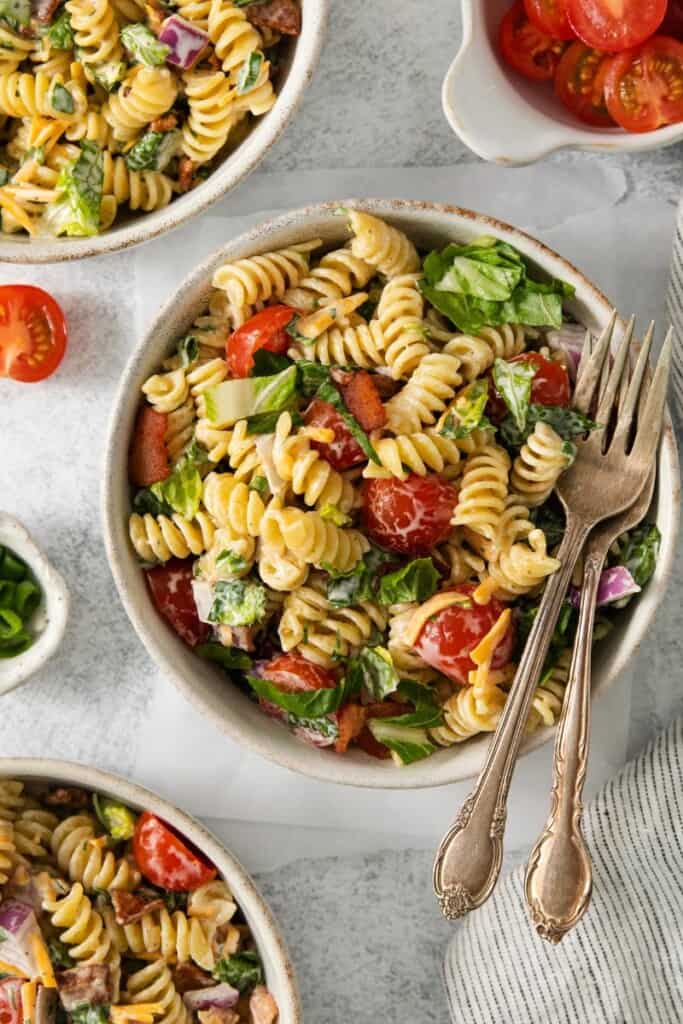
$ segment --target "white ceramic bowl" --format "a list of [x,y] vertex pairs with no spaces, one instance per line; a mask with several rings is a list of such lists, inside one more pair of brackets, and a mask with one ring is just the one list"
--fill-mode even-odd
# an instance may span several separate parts
[[206,180],[191,191],[175,198],[164,208],[150,213],[125,211],[115,225],[100,235],[88,238],[30,238],[24,235],[0,235],[0,263],[38,264],[78,259],[122,250],[154,238],[179,226],[223,197],[251,173],[277,140],[293,115],[311,81],[323,44],[328,4],[328,0],[300,0],[302,11],[302,31],[296,39],[284,37],[282,69],[278,79],[276,103],[266,115],[257,119],[248,137],[219,164]]
[[[450,783],[476,774],[482,766],[489,737],[480,737],[403,768],[371,758],[358,749],[343,755],[310,747],[295,739],[282,725],[267,717],[216,668],[191,652],[158,615],[150,599],[139,564],[128,539],[127,524],[130,511],[130,491],[127,478],[127,450],[144,380],[155,371],[206,304],[213,270],[226,261],[251,256],[318,236],[332,246],[348,239],[346,220],[333,212],[340,206],[363,208],[405,230],[422,247],[442,246],[453,239],[465,242],[485,233],[503,238],[523,252],[539,271],[564,279],[574,285],[577,295],[567,305],[578,319],[596,332],[607,323],[612,305],[577,269],[539,242],[515,228],[467,210],[418,201],[348,199],[303,208],[263,224],[227,244],[195,270],[159,314],[128,363],[114,405],[106,447],[103,495],[104,536],[111,568],[125,607],[148,652],[191,702],[229,736],[286,767],[332,782],[371,787],[409,788]],[[678,522],[679,488],[678,463],[672,429],[667,423],[659,460],[659,495],[655,503],[655,516],[664,538],[655,576],[629,612],[624,630],[615,631],[595,652],[594,693],[600,694],[619,676],[649,627],[671,571]],[[525,751],[546,741],[553,731],[545,729],[526,740]]]
[[209,857],[227,883],[246,919],[263,963],[266,985],[276,1000],[280,1011],[277,1024],[302,1024],[301,1006],[293,966],[288,951],[270,910],[257,889],[254,882],[239,861],[227,850],[197,821],[156,794],[117,775],[77,763],[51,759],[20,758],[0,758],[0,779],[8,778],[31,782],[73,785],[114,797],[134,809],[151,811],[170,824]]
[[10,515],[0,512],[0,546],[6,546],[27,564],[43,590],[43,600],[29,623],[29,628],[35,635],[35,641],[25,652],[13,658],[0,659],[0,696],[23,683],[49,660],[59,647],[65,631],[69,608],[69,594],[62,576],[57,572],[20,522]]
[[569,147],[606,152],[636,152],[668,146],[683,139],[683,122],[646,133],[628,133],[619,128],[601,129],[585,124],[571,114],[554,95],[550,85],[527,80],[505,65],[498,48],[498,30],[502,17],[511,5],[511,0],[461,0],[463,27],[462,44],[445,77],[442,92],[443,110],[452,128],[467,146],[485,160],[515,165],[533,162],[558,149]]

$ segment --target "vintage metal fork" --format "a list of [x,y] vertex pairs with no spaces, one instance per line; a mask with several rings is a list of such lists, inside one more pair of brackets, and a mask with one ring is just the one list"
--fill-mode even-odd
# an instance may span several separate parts
[[[547,583],[507,701],[489,747],[486,762],[474,788],[442,842],[436,855],[433,877],[434,890],[445,916],[454,920],[481,905],[493,891],[500,869],[509,785],[533,697],[559,613],[576,561],[592,527],[630,507],[642,490],[653,463],[660,434],[671,355],[671,335],[669,331],[641,416],[635,418],[648,361],[649,344],[643,344],[624,402],[617,401],[633,335],[633,320],[625,329],[604,388],[599,387],[609,355],[616,319],[616,311],[587,359],[582,361],[573,404],[587,415],[597,394],[599,399],[595,417],[602,426],[578,444],[578,455],[573,466],[561,477],[556,490],[567,514],[565,533],[558,555],[562,565]],[[621,405],[613,435],[607,432],[617,406]]]
[[563,706],[555,742],[551,804],[549,816],[528,861],[525,883],[525,894],[531,918],[539,934],[554,944],[559,942],[578,922],[588,907],[592,891],[592,870],[590,857],[581,830],[582,796],[589,751],[592,637],[600,578],[607,552],[620,535],[638,525],[644,518],[651,504],[656,474],[653,466],[644,488],[634,504],[624,512],[600,525],[591,535],[586,550],[578,625]]

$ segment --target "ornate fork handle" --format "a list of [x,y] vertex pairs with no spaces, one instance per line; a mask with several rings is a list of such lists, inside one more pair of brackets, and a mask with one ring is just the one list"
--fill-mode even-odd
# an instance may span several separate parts
[[472,793],[465,802],[437,851],[433,877],[434,889],[445,917],[457,919],[485,902],[495,885],[501,867],[508,790],[531,704],[571,575],[591,525],[568,515],[565,534],[558,556],[562,563],[560,568],[549,580],[520,662],[515,679],[490,746],[485,764]]
[[578,626],[563,709],[556,739],[550,814],[529,859],[525,882],[526,898],[532,920],[539,934],[553,943],[558,943],[583,915],[590,901],[592,886],[591,862],[581,830],[582,792],[587,768],[590,721],[591,645],[599,580],[606,553],[606,544],[601,550],[589,550],[585,564]]

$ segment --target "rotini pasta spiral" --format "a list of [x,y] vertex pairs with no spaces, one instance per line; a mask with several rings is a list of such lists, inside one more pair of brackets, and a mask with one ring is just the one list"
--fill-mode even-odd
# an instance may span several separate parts
[[163,961],[174,963],[185,963],[191,960],[205,970],[211,971],[215,965],[215,959],[208,927],[196,917],[190,918],[183,912],[178,910],[171,913],[165,908],[144,915],[140,920],[117,927],[119,948],[123,937],[125,943],[126,951],[138,957],[157,954]]
[[201,418],[205,418],[204,394],[208,389],[221,383],[228,375],[227,365],[224,358],[217,357],[192,368],[186,375],[191,394],[195,400],[197,413]]
[[259,32],[247,19],[245,12],[230,0],[211,0],[208,17],[208,32],[216,54],[222,65],[223,71],[230,73],[243,65],[252,52],[261,50],[263,42]]
[[210,161],[226,143],[231,130],[239,116],[234,107],[233,91],[225,74],[220,71],[195,70],[187,72],[184,76],[185,93],[189,104],[189,115],[183,127],[182,138],[182,149],[184,154],[197,164],[201,164]]
[[177,0],[176,7],[183,18],[194,23],[204,31],[208,31],[208,19],[211,6],[212,0]]
[[182,558],[203,553],[212,543],[215,530],[210,517],[200,509],[194,520],[190,521],[175,513],[171,518],[164,515],[154,516],[148,513],[143,516],[135,513],[129,518],[129,535],[135,551],[144,562],[165,562],[173,557]]
[[16,847],[14,841],[14,830],[13,825],[10,821],[6,821],[0,815],[0,886],[4,885],[10,877],[16,862]]
[[380,607],[372,602],[362,602],[357,607],[333,608],[323,593],[319,583],[314,582],[288,594],[284,602],[284,607],[278,630],[282,648],[286,652],[296,649],[308,660],[325,667],[333,665],[336,658],[349,656],[369,641],[374,630],[384,631],[387,624],[386,616]]
[[17,780],[5,779],[0,779],[0,817],[4,820],[12,822],[25,806],[26,802],[23,793],[24,787],[23,783]]
[[418,366],[424,357],[430,353],[430,346],[426,343],[423,322],[424,301],[418,288],[419,274],[403,274],[390,280],[383,289],[377,309],[377,319],[384,341],[384,357],[394,379],[409,377]]
[[505,499],[504,510],[498,522],[495,549],[503,552],[508,551],[515,542],[525,540],[534,529],[534,525],[529,517],[529,508],[517,494],[512,493],[507,495]]
[[463,531],[459,528],[455,528],[452,534],[440,550],[450,566],[450,582],[458,584],[481,578],[485,575],[486,561],[476,552],[469,545]]
[[560,652],[556,663],[548,674],[536,688],[527,724],[527,731],[532,732],[541,727],[547,727],[555,725],[561,715],[565,692],[568,679],[572,653],[570,648]]
[[150,211],[163,208],[171,201],[173,190],[173,182],[169,177],[157,170],[133,171],[128,168],[123,156],[114,156],[106,149],[103,154],[103,194],[113,195],[118,205],[125,203],[133,210]]
[[118,890],[131,891],[140,884],[140,874],[132,864],[124,859],[119,859],[106,847],[104,837],[97,839],[94,820],[89,815],[75,815],[67,818],[53,828],[51,839],[51,849],[60,868],[72,882],[80,882],[86,892]]
[[158,1019],[157,1024],[190,1024],[190,1017],[181,997],[175,988],[170,971],[163,960],[153,962],[131,975],[128,979],[125,997],[128,1002],[134,1004],[160,1003],[163,1008],[163,1015]]
[[459,371],[460,363],[456,357],[442,353],[430,353],[423,358],[415,371],[399,393],[386,403],[387,422],[388,428],[397,434],[418,432],[424,424],[430,425],[434,423],[438,414],[444,410],[462,381]]
[[309,564],[288,552],[283,552],[279,543],[273,547],[263,546],[259,559],[258,567],[260,577],[265,585],[275,591],[280,593],[294,590],[305,583],[309,573]]
[[21,62],[34,50],[35,40],[29,38],[25,38],[10,30],[3,22],[0,26],[0,76],[4,76],[15,71]]
[[113,7],[108,0],[66,0],[65,6],[70,16],[75,42],[79,52],[79,59],[86,65],[95,65],[107,62],[120,62],[124,53],[120,41],[118,25]]
[[461,686],[444,704],[442,708],[444,719],[443,725],[430,730],[431,737],[438,745],[447,746],[462,742],[477,734],[494,731],[498,723],[505,701],[505,694],[497,687],[487,688],[485,700],[477,697],[473,686]]
[[103,115],[112,128],[115,138],[126,141],[135,138],[143,127],[167,112],[175,101],[178,90],[177,82],[168,68],[149,68],[138,65],[129,71],[117,92],[111,95],[102,109]]
[[[325,365],[352,365],[367,369],[382,365],[384,361],[384,346],[385,340],[378,320],[372,320],[369,324],[361,323],[342,327],[334,326],[325,331],[311,345],[306,345],[303,354],[304,358],[312,359]],[[293,355],[300,358],[302,353],[295,349]]]
[[175,464],[180,456],[190,443],[195,433],[196,413],[194,400],[190,395],[184,403],[168,414],[167,426],[164,440],[170,463]]
[[214,287],[225,290],[232,308],[239,310],[252,307],[260,302],[281,300],[289,288],[296,287],[308,272],[309,265],[308,254],[322,243],[316,239],[280,250],[226,264],[214,272],[213,283]]
[[552,492],[559,477],[571,462],[571,456],[566,453],[564,441],[549,424],[539,420],[513,463],[511,478],[511,485],[527,504],[532,507],[542,504]]
[[222,879],[215,879],[200,886],[192,891],[188,899],[188,917],[196,917],[217,927],[221,927],[231,920],[237,909],[231,892],[226,882]]
[[166,373],[154,375],[148,378],[142,386],[142,390],[150,404],[160,413],[171,413],[185,403],[189,394],[189,386],[183,369],[177,369]]
[[52,813],[43,809],[27,808],[20,813],[14,823],[14,840],[17,852],[25,857],[43,859],[49,856],[50,842],[55,828],[58,824],[58,818]]
[[456,526],[465,526],[492,544],[495,544],[499,523],[505,508],[505,499],[507,495],[510,458],[504,449],[496,445],[488,445],[479,452],[468,458],[460,484],[458,501],[452,523]]
[[372,478],[393,476],[403,480],[411,473],[425,476],[431,471],[451,478],[458,474],[461,454],[456,442],[443,436],[433,429],[422,432],[373,440],[373,446],[382,465],[369,461],[363,472],[364,477]]
[[234,537],[247,536],[258,537],[262,520],[267,507],[258,493],[250,489],[245,482],[238,480],[233,474],[211,472],[204,480],[202,500],[207,511],[214,521],[225,529],[229,530]]
[[294,494],[301,496],[306,505],[321,508],[331,505],[346,513],[352,508],[355,498],[354,486],[339,473],[311,447],[309,437],[301,432],[293,432],[292,419],[288,411],[278,417],[272,454],[275,467],[281,479],[291,484]]
[[534,529],[529,533],[526,542],[513,544],[508,551],[501,552],[498,560],[490,562],[489,573],[497,585],[497,596],[508,600],[533,590],[560,567],[559,561],[547,554],[546,539],[542,530]]
[[360,211],[350,210],[349,215],[350,226],[354,234],[351,244],[352,253],[372,266],[389,278],[417,272],[420,266],[420,261],[414,245],[404,233],[372,215]]
[[388,649],[395,667],[401,677],[408,677],[423,683],[428,683],[434,680],[438,673],[430,666],[414,651],[413,647],[405,642],[404,633],[417,607],[413,602],[391,606],[390,610]]
[[[35,75],[28,73],[16,71],[0,75],[0,113],[19,118],[42,116],[59,120],[68,123],[81,118],[87,109],[87,101],[82,88],[75,82],[65,82],[60,74],[49,74],[44,71],[37,71]],[[73,101],[73,110],[67,113],[54,107],[55,88],[58,86],[68,91]]]
[[296,287],[288,288],[283,297],[283,301],[294,308],[304,311],[311,311],[333,300],[349,297],[354,291],[363,290],[375,273],[374,268],[354,255],[348,248],[334,250],[322,256],[317,266],[309,271]]
[[251,570],[256,550],[256,542],[254,538],[248,535],[236,536],[233,529],[222,527],[216,530],[212,546],[199,559],[197,563],[198,569],[201,573],[201,578],[213,582],[226,577],[225,567],[219,562],[226,549],[244,561],[243,569],[232,570],[229,574],[232,579],[247,575]]
[[63,942],[70,947],[69,952],[74,960],[89,964],[112,962],[118,958],[118,953],[112,946],[111,938],[99,913],[92,908],[91,902],[84,892],[83,886],[78,882],[73,884],[67,894],[62,898],[43,900],[43,908],[50,916],[51,923],[58,931]]
[[105,149],[110,146],[114,149],[117,141],[113,139],[111,127],[102,114],[100,110],[90,108],[84,115],[77,120],[70,123],[66,129],[65,136],[69,141],[78,142],[84,139],[97,143]]
[[325,520],[315,511],[306,512],[294,507],[269,509],[262,521],[261,528],[264,545],[274,553],[288,552],[301,562],[313,564],[317,567],[331,566],[337,571],[346,572],[354,566],[369,547],[368,541],[363,534],[356,530],[337,527],[334,523]]

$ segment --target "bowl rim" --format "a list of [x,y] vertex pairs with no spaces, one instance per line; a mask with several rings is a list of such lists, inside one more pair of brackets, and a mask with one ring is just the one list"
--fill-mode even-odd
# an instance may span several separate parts
[[302,32],[295,38],[292,61],[286,79],[271,110],[257,120],[249,134],[198,187],[174,200],[162,209],[132,215],[130,220],[92,237],[80,238],[17,238],[13,242],[0,233],[0,262],[22,265],[35,265],[73,261],[123,251],[152,240],[179,227],[202,213],[229,193],[249,176],[277,141],[295,114],[312,80],[324,44],[330,0],[305,0],[302,4]]
[[[186,698],[225,735],[279,765],[317,780],[365,788],[410,789],[444,785],[473,777],[474,772],[458,770],[457,747],[448,748],[413,766],[387,768],[387,762],[357,763],[320,750],[313,767],[303,753],[312,749],[292,738],[284,753],[267,742],[267,728],[253,729],[234,724],[228,715],[217,712],[198,695],[190,680],[176,666],[168,643],[158,643],[136,609],[136,602],[129,593],[126,577],[135,558],[129,548],[120,551],[117,542],[116,496],[114,487],[115,465],[128,449],[118,443],[120,418],[124,417],[131,389],[139,390],[139,361],[148,345],[162,334],[170,342],[167,325],[177,307],[177,299],[172,295],[159,311],[129,357],[111,409],[105,445],[101,506],[104,541],[109,566],[122,602],[134,628],[150,656]],[[353,207],[390,220],[393,213],[433,216],[440,220],[438,230],[445,231],[444,216],[469,221],[499,237],[506,238],[547,271],[579,282],[585,294],[583,302],[599,307],[606,322],[613,308],[606,296],[571,263],[531,235],[496,218],[452,205],[428,201],[397,199],[348,198],[312,204],[266,220],[238,236],[204,259],[182,282],[178,293],[191,293],[200,288],[208,292],[213,265],[234,257],[234,250],[268,251],[269,241],[276,232],[294,229],[303,233],[310,221],[323,216],[333,216],[340,207]],[[680,502],[680,483],[676,441],[668,412],[659,453],[659,474],[665,465],[672,484],[672,529],[662,542],[657,575],[648,585],[651,612],[633,632],[633,647],[626,653],[620,645],[601,683],[593,689],[593,700],[612,685],[639,648],[663,596],[673,568]],[[554,726],[540,729],[525,741],[521,753],[526,754],[548,741],[555,732]],[[416,767],[450,755],[450,770],[415,772]],[[282,726],[263,716],[271,728]],[[458,224],[453,224],[453,234],[457,236]]]
[[469,118],[461,116],[462,105],[469,103],[470,98],[466,89],[456,87],[459,75],[465,72],[469,57],[477,61],[480,73],[482,60],[493,60],[500,67],[500,61],[489,45],[483,20],[484,0],[460,0],[462,19],[462,40],[443,80],[441,94],[443,112],[453,131],[476,155],[488,161],[509,165],[518,165],[532,163],[559,150],[572,147],[587,151],[606,152],[639,152],[667,147],[683,140],[683,122],[640,133],[611,129],[602,130],[582,124],[577,117],[573,123],[566,123],[533,107],[520,92],[505,83],[505,97],[497,87],[487,94],[487,103],[492,102],[493,95],[499,103],[504,103],[506,115],[519,128],[515,133],[517,152],[504,152],[487,130],[486,117]]
[[[0,757],[0,778],[15,778],[21,781],[53,780],[81,786],[87,789],[115,795],[125,803],[142,810],[149,810],[174,826],[208,856],[225,878],[251,928],[253,920],[263,933],[278,982],[279,1007],[281,1024],[303,1024],[302,1010],[295,969],[287,946],[272,912],[253,879],[235,855],[198,820],[158,794],[118,774],[78,762],[50,758]],[[261,938],[258,948],[263,949],[265,941]]]

